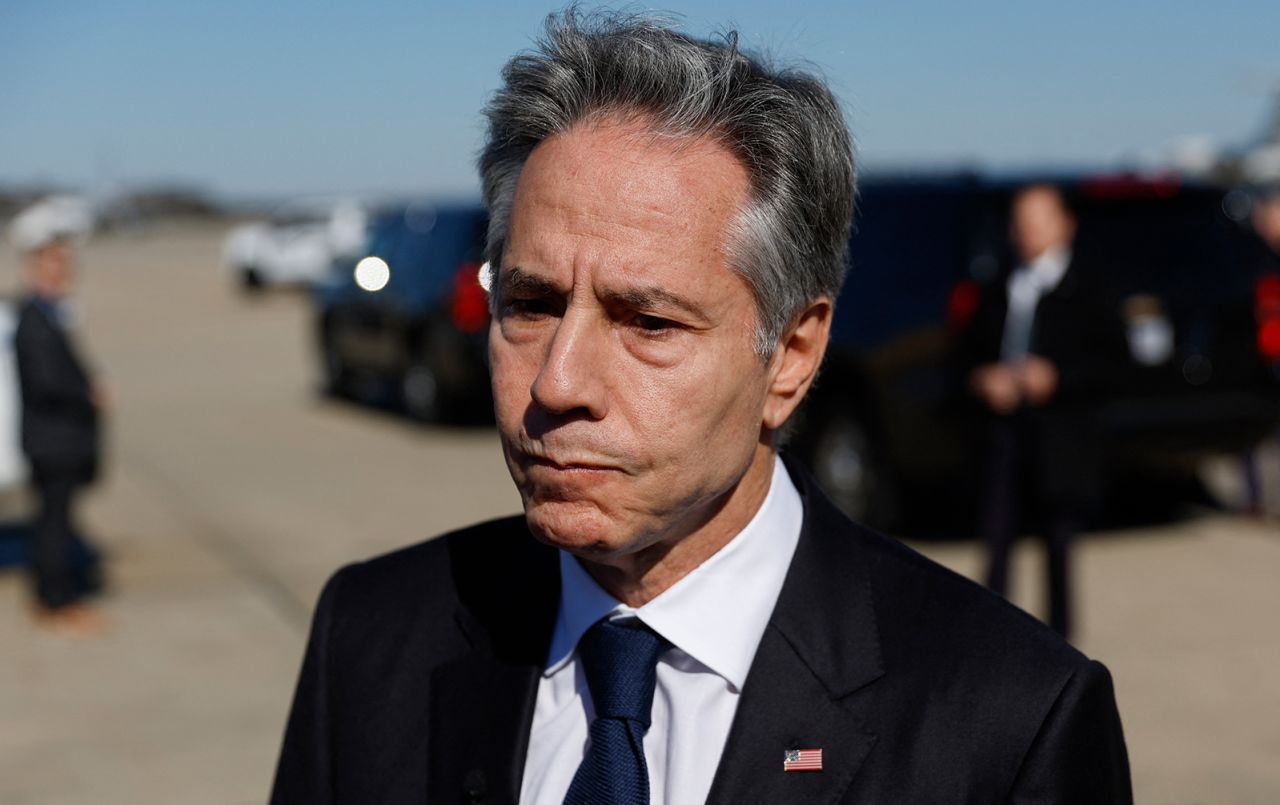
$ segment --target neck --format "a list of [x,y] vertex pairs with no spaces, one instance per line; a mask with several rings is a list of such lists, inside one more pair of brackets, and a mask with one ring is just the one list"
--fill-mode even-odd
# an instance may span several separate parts
[[660,540],[635,553],[599,562],[578,558],[583,567],[601,587],[626,606],[637,608],[652,600],[702,564],[736,537],[758,512],[770,488],[774,466],[775,452],[770,445],[759,443],[746,472],[734,486],[713,502],[710,516],[702,515],[702,522],[691,529],[684,523],[679,529],[681,536]]
[[1067,244],[1053,244],[1032,256],[1024,259],[1024,263],[1031,264],[1049,257],[1057,257],[1065,253],[1067,248]]
[[55,303],[61,301],[66,294],[62,289],[38,284],[31,285],[31,292],[37,297],[47,302]]

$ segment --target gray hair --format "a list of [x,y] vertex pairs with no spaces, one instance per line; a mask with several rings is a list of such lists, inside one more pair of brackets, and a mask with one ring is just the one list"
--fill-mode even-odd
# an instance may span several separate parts
[[501,263],[517,181],[528,156],[542,141],[582,121],[609,116],[640,117],[660,135],[692,138],[711,137],[735,154],[748,170],[752,196],[732,226],[726,246],[731,268],[742,276],[753,293],[757,307],[756,350],[764,357],[771,355],[784,331],[807,306],[825,294],[835,300],[846,272],[849,231],[853,210],[855,171],[850,137],[837,101],[821,80],[798,70],[777,69],[740,51],[735,32],[717,41],[696,39],[674,31],[652,18],[601,11],[583,16],[573,7],[549,16],[536,50],[517,55],[503,68],[503,85],[485,108],[489,133],[479,163],[490,220],[486,257],[496,269]]

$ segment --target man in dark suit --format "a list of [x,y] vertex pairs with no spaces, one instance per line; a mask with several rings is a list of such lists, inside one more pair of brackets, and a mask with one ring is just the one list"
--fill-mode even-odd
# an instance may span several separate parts
[[1050,626],[1066,637],[1071,631],[1069,546],[1100,494],[1101,446],[1090,406],[1095,393],[1115,379],[1117,361],[1125,349],[1117,307],[1099,268],[1073,251],[1076,223],[1059,190],[1049,185],[1033,185],[1016,192],[1010,208],[1010,237],[1016,262],[1012,269],[985,288],[962,345],[970,390],[984,406],[989,426],[980,531],[989,546],[988,586],[1003,596],[1007,590],[1009,555],[1023,515],[1030,511],[1038,515],[1047,547],[1048,614]]
[[99,612],[85,604],[85,596],[97,587],[96,569],[77,555],[80,539],[73,524],[73,506],[76,493],[95,478],[99,460],[99,411],[103,399],[69,335],[66,304],[74,282],[74,265],[70,242],[62,237],[50,237],[27,250],[28,294],[20,301],[13,347],[22,398],[22,442],[40,504],[31,539],[32,568],[39,621],[56,630],[80,635],[99,632],[105,624]]
[[777,436],[808,390],[826,349],[832,308],[844,271],[853,197],[853,161],[842,114],[826,87],[806,74],[775,71],[726,42],[696,41],[645,19],[601,14],[584,19],[572,10],[551,19],[539,50],[513,59],[487,112],[490,138],[480,161],[491,222],[486,278],[491,290],[490,354],[498,425],[508,466],[524,502],[524,516],[482,524],[338,572],[321,595],[277,773],[273,803],[500,803],[1129,802],[1125,747],[1107,672],[996,596],[841,516],[798,467],[777,459]]

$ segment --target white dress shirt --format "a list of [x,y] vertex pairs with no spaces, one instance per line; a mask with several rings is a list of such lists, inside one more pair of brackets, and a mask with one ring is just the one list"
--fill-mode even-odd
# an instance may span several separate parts
[[1071,251],[1063,247],[1055,247],[1047,250],[1031,261],[1017,267],[1009,277],[1007,288],[1008,307],[1001,347],[1001,361],[1014,362],[1024,359],[1030,350],[1036,309],[1042,296],[1053,291],[1057,287],[1070,264]]
[[744,529],[707,561],[639,609],[625,606],[600,587],[570,554],[560,552],[562,594],[547,664],[539,684],[520,796],[521,805],[561,805],[587,748],[589,724],[595,713],[576,648],[579,639],[592,624],[606,615],[637,618],[674,645],[659,658],[651,727],[643,740],[653,805],[681,805],[705,802],[728,735],[747,674],[773,610],[797,544],[803,518],[802,500],[780,460],[775,461],[770,489],[756,514]]

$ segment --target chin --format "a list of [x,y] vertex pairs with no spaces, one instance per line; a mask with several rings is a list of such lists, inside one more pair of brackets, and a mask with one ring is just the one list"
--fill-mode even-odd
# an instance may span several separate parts
[[579,501],[528,501],[526,505],[526,521],[530,531],[536,539],[546,544],[586,558],[614,553],[620,546],[617,542],[619,530],[604,513],[591,503]]

